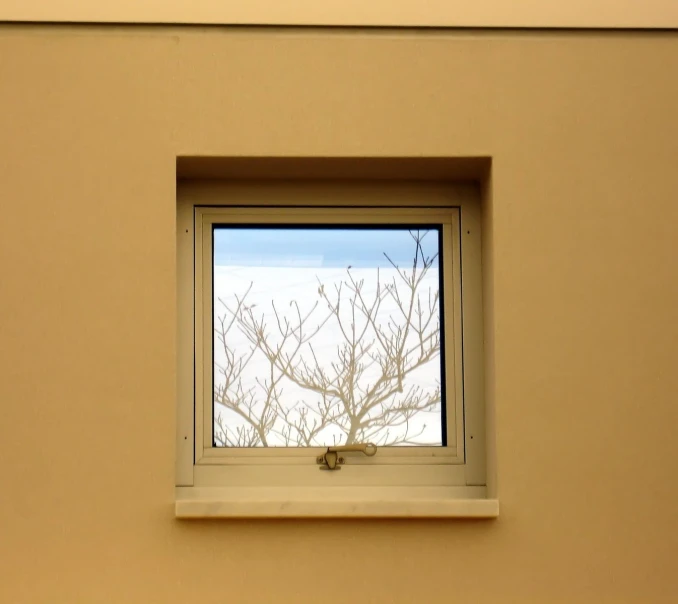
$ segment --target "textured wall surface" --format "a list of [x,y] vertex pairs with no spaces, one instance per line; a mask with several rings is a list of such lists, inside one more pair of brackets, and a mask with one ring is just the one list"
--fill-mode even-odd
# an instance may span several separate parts
[[163,0],[117,0],[113,2],[94,2],[87,0],[4,0],[0,6],[0,21],[87,23],[178,23],[280,25],[403,26],[536,28],[678,28],[678,4],[673,0],[573,0],[565,2],[551,2],[547,0],[476,0],[470,3],[463,0],[373,0],[366,2],[360,0],[289,0],[282,2],[275,0],[174,0],[170,2]]
[[[3,229],[0,238],[0,468],[0,603],[212,602],[670,602],[677,594],[678,516],[676,480],[678,251],[678,36],[671,34],[491,34],[130,28],[0,27],[0,197]],[[180,522],[173,518],[175,399],[175,157],[188,155],[493,156],[492,245],[498,486],[502,516],[495,522],[386,521]]]

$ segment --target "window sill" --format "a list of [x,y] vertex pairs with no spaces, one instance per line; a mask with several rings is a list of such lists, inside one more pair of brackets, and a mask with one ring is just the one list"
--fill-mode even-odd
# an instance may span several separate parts
[[176,487],[175,517],[183,519],[234,518],[468,518],[485,519],[496,518],[499,513],[499,500],[484,498],[484,487],[475,487],[462,489],[448,488],[339,488],[285,488],[245,487],[220,488]]

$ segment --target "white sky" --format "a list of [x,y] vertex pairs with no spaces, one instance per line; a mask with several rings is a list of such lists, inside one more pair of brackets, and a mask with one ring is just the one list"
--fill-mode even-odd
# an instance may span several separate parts
[[[345,267],[328,268],[245,266],[216,266],[214,270],[215,325],[219,316],[223,316],[225,309],[217,300],[222,299],[230,305],[235,302],[235,294],[242,296],[253,281],[247,304],[252,306],[258,319],[263,315],[269,328],[270,342],[276,342],[277,324],[270,301],[274,300],[280,316],[294,320],[297,311],[289,303],[296,299],[303,314],[320,302],[306,327],[313,330],[328,311],[326,303],[320,300],[318,278],[323,283],[328,294],[333,291],[333,284],[347,277]],[[317,357],[324,366],[336,358],[337,346],[343,339],[335,319],[330,319],[312,341]],[[440,444],[441,438],[441,415],[439,410],[432,412],[419,412],[409,423],[409,435],[416,434],[426,426],[416,442]],[[410,374],[405,385],[418,384],[427,391],[433,391],[440,379],[440,357],[436,358]],[[297,386],[286,378],[282,384],[283,389],[282,402],[289,407],[300,400],[313,406],[321,397]],[[268,376],[270,369],[268,362],[259,351],[253,357],[243,375],[243,387],[257,387],[255,377]],[[376,268],[353,268],[350,272],[356,280],[365,279],[364,294],[369,300],[376,290]],[[427,303],[429,287],[433,294],[438,290],[438,270],[432,267],[420,288],[422,303]],[[247,423],[235,413],[217,404],[214,415],[221,414],[228,427],[234,429]],[[243,334],[234,328],[229,334],[229,344],[236,352],[249,350],[251,346]],[[378,319],[385,325],[390,315],[397,317],[399,311],[390,297],[382,303]],[[397,272],[392,268],[380,270],[382,286],[392,281]],[[327,430],[322,433],[323,441],[318,445],[331,445],[333,434],[340,435],[338,431]],[[223,365],[225,357],[217,341],[215,345],[215,363]],[[365,373],[364,382],[373,383],[375,373]],[[268,444],[283,445],[282,441],[276,442],[274,438]],[[219,373],[215,368],[215,382],[219,381]]]

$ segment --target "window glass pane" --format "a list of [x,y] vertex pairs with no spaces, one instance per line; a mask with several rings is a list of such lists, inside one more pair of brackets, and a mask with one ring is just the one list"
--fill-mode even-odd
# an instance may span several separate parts
[[370,442],[380,445],[445,445],[444,379],[442,354],[440,228],[435,226],[397,227],[342,227],[216,226],[213,232],[213,313],[214,445],[243,447],[280,446],[295,447]]

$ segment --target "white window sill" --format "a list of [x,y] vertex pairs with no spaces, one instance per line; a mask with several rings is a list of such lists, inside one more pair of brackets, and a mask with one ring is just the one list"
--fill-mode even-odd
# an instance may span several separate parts
[[175,513],[177,518],[187,519],[214,518],[479,518],[496,518],[499,513],[499,500],[484,498],[484,488],[467,488],[462,490],[451,488],[310,488],[268,488],[262,487],[218,488],[176,487]]

